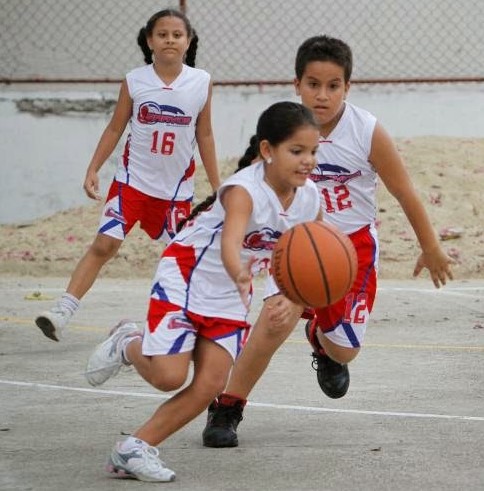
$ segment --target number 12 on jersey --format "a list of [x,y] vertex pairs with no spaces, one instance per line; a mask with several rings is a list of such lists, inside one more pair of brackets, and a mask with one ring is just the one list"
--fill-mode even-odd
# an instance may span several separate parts
[[159,138],[159,131],[157,130],[152,133],[152,138],[151,153],[160,153],[163,155],[169,155],[173,154],[175,141],[175,133],[171,132],[166,132],[162,133],[161,138]]
[[324,187],[321,192],[323,196],[326,207],[325,211],[328,213],[334,213],[337,211],[341,211],[345,209],[352,208],[352,202],[350,198],[350,192],[346,185],[343,184],[333,187],[334,203],[332,199],[329,190]]

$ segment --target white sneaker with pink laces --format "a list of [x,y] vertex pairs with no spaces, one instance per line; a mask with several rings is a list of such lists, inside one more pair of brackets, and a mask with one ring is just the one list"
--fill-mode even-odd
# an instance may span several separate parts
[[103,384],[110,378],[116,376],[123,365],[128,365],[123,358],[121,343],[127,337],[143,336],[135,322],[128,320],[122,320],[111,330],[107,339],[96,347],[89,358],[85,372],[85,376],[89,384],[93,386],[98,386]]
[[176,476],[174,471],[166,467],[165,463],[159,459],[159,452],[157,448],[150,446],[142,446],[134,448],[127,452],[120,451],[120,444],[117,444],[112,451],[106,469],[110,473],[117,477],[126,478],[135,478],[142,481],[153,482],[169,482],[174,481]]

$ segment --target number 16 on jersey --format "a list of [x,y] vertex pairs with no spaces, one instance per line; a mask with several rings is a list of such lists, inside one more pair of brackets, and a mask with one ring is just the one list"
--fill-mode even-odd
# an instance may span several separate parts
[[163,155],[169,155],[173,154],[175,141],[175,133],[171,132],[163,132],[160,139],[160,132],[157,130],[152,133],[152,138],[151,153],[160,153]]

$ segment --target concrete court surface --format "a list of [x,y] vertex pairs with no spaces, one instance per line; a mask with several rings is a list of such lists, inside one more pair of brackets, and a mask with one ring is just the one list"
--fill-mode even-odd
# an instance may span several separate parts
[[[201,416],[161,445],[161,456],[177,473],[177,481],[165,485],[115,479],[104,473],[104,464],[113,443],[148,418],[165,397],[147,385],[134,371],[122,373],[99,388],[89,387],[82,374],[88,354],[119,318],[143,319],[151,281],[98,279],[72,323],[67,337],[61,344],[50,341],[32,324],[35,314],[51,305],[53,301],[27,300],[35,291],[52,299],[64,291],[67,278],[40,279],[0,277],[0,490],[108,490],[151,489],[162,485],[172,490],[424,490],[484,490],[484,281],[454,281],[437,292],[429,280],[407,281],[382,281],[364,349],[351,365],[351,388],[346,397],[337,401],[326,398],[317,385],[302,322],[276,355],[264,377],[254,391],[239,430],[240,447],[233,449],[206,449],[200,443],[206,415]],[[252,313],[256,315],[260,302],[260,284]]]

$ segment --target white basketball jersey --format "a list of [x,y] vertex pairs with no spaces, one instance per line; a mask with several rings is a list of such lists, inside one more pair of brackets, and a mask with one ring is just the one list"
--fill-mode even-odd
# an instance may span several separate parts
[[298,223],[315,220],[320,209],[317,187],[308,179],[305,185],[297,188],[293,202],[287,210],[283,209],[277,196],[264,180],[264,167],[261,161],[238,172],[225,181],[218,191],[218,197],[211,208],[197,216],[193,222],[176,235],[163,254],[156,273],[152,294],[152,298],[168,301],[201,315],[239,320],[246,320],[247,313],[234,283],[227,273],[221,261],[221,234],[225,213],[219,198],[226,188],[235,185],[241,186],[250,194],[253,204],[253,209],[247,228],[240,257],[244,263],[252,256],[258,258],[253,270],[254,274],[269,268],[271,255],[274,245],[283,232]]
[[151,64],[133,70],[127,74],[126,78],[130,96],[133,102],[133,112],[130,122],[130,130],[122,157],[115,176],[116,180],[127,184],[148,195],[167,200],[188,200],[193,197],[195,164],[193,156],[196,142],[195,137],[196,120],[207,100],[210,79],[210,75],[205,71],[184,65],[181,74],[168,86],[164,85]]
[[346,102],[342,117],[327,139],[320,139],[317,155],[317,164],[310,177],[317,184],[322,202],[324,220],[335,225],[341,230],[348,234],[360,229],[365,226],[374,224],[376,216],[376,192],[377,174],[368,160],[371,149],[372,137],[376,122],[376,118],[368,112],[351,104]]

